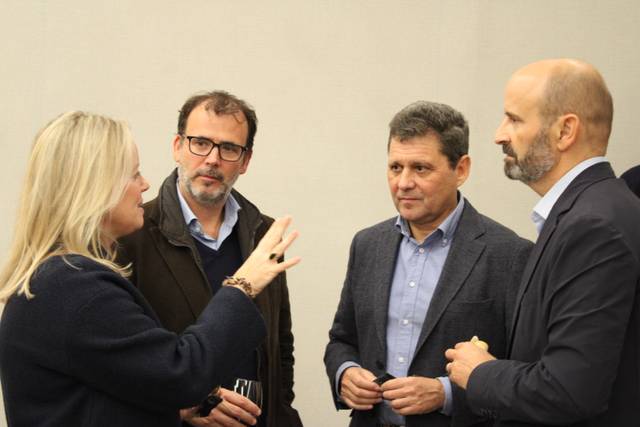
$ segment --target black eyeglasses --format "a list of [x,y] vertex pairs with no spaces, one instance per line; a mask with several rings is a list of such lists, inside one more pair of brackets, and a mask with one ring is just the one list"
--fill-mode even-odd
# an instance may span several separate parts
[[217,143],[205,137],[193,136],[183,136],[188,140],[189,150],[192,154],[205,157],[209,155],[217,146],[218,150],[218,153],[221,159],[227,161],[234,162],[239,160],[247,149],[246,147],[228,142],[223,142]]

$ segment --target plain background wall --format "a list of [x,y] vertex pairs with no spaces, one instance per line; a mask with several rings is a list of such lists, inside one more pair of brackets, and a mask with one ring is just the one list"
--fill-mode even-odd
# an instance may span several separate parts
[[187,0],[88,1],[0,0],[0,139],[2,198],[0,213],[0,258],[5,258],[10,242],[19,191],[31,143],[37,130],[62,111],[80,109],[128,119],[139,146],[143,173],[153,185],[145,200],[154,197],[161,182],[174,166],[170,149],[179,107],[188,96],[200,90],[225,89],[247,100],[257,109],[259,124],[254,154],[248,173],[238,181],[237,188],[272,217],[290,213],[302,235],[289,253],[302,255],[304,261],[289,274],[296,349],[296,405],[308,427],[347,425],[347,413],[334,411],[321,357],[344,277],[350,239],[356,231],[394,214],[385,179],[387,124],[396,111],[421,98],[450,104],[465,114],[471,126],[472,175],[461,190],[479,210],[532,239],[535,234],[528,215],[538,197],[526,187],[503,177],[501,150],[493,144],[493,133],[502,116],[502,95],[505,82],[516,68],[540,58],[569,56],[588,60],[601,70],[613,94],[616,112],[608,157],[618,174],[639,162],[637,107],[640,93],[638,71],[640,64],[640,2],[587,0],[559,1],[239,1]]

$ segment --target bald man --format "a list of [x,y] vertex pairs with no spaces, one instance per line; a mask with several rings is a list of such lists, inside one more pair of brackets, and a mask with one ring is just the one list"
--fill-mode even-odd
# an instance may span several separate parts
[[473,411],[494,417],[499,426],[563,425],[615,427],[640,426],[640,225],[640,201],[613,172],[605,157],[612,120],[612,99],[601,75],[589,64],[572,60],[548,60],[531,64],[517,71],[508,82],[505,93],[505,116],[496,133],[496,141],[506,155],[504,163],[506,176],[525,183],[542,197],[532,214],[539,236],[525,268],[517,299],[506,360],[499,360],[470,342],[459,343],[447,351],[449,379],[466,389],[467,400]]

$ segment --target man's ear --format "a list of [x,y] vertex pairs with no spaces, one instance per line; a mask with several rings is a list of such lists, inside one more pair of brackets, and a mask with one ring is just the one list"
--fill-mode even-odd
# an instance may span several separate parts
[[556,145],[558,151],[563,152],[569,149],[577,140],[579,129],[581,125],[580,118],[574,114],[566,114],[559,117],[553,129],[553,141]]
[[178,162],[180,149],[182,148],[183,141],[182,136],[178,135],[177,134],[173,140],[172,146],[173,154],[174,161]]
[[244,174],[247,170],[252,156],[252,150],[248,150],[244,153],[242,161],[242,165],[240,169],[240,174]]
[[470,173],[471,164],[471,160],[469,155],[464,155],[459,159],[455,169],[457,177],[457,187],[460,187],[467,179]]

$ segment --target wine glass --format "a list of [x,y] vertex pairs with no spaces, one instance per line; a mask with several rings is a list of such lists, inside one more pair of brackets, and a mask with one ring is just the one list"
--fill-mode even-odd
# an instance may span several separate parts
[[236,378],[233,389],[233,391],[247,398],[257,405],[258,407],[262,408],[263,392],[262,385],[260,381],[244,379],[242,378]]

